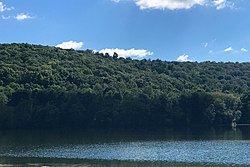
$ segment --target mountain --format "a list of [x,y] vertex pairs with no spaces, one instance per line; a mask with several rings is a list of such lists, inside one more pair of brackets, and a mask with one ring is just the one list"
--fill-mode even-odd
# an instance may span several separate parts
[[90,50],[80,51],[62,49],[54,47],[26,44],[0,44],[0,128],[7,128],[146,128],[151,127],[162,128],[170,126],[229,126],[233,120],[243,123],[250,123],[250,63],[214,62],[169,62],[158,60],[134,60],[130,58],[121,58],[116,54],[112,55],[96,53]]

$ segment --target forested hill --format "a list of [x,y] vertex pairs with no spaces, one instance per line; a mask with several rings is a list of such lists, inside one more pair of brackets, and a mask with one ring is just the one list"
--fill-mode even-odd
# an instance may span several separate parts
[[159,60],[133,60],[129,58],[118,58],[117,54],[112,55],[95,53],[90,50],[83,51],[65,50],[58,48],[38,45],[22,44],[0,44],[0,128],[65,128],[134,128],[180,126],[213,126],[230,125],[233,119],[243,123],[250,123],[250,82],[250,63],[182,62],[167,62]]

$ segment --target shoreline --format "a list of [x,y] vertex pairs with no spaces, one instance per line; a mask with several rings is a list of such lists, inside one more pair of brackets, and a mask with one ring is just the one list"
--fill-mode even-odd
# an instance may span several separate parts
[[124,167],[136,167],[156,167],[160,166],[177,167],[198,167],[202,166],[213,167],[226,167],[230,166],[239,167],[249,167],[250,165],[246,164],[227,164],[209,163],[203,162],[205,163],[178,162],[156,161],[148,161],[120,160],[114,160],[90,159],[68,158],[50,158],[28,157],[1,157],[0,155],[0,166],[24,166],[22,165],[29,166],[70,166],[99,167],[117,166]]

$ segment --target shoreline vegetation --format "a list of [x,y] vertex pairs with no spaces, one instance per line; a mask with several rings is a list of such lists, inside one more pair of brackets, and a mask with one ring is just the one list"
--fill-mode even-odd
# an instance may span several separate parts
[[82,50],[76,51],[72,49],[66,50],[54,47],[26,44],[0,44],[0,129],[34,129],[81,128],[85,129],[92,128],[122,128],[126,129],[137,128],[192,127],[204,127],[231,126],[233,121],[242,124],[250,124],[250,63],[214,62],[169,62],[158,60],[134,60],[130,58],[120,58],[117,54],[111,55],[98,53],[91,50]]

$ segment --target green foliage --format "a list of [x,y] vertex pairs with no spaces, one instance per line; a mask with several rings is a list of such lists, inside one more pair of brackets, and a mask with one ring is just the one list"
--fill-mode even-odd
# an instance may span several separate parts
[[112,55],[96,53],[90,50],[83,51],[67,50],[46,46],[23,44],[0,44],[0,127],[5,128],[54,128],[67,127],[90,128],[106,127],[129,128],[136,127],[140,128],[147,127],[186,126],[207,126],[230,125],[233,118],[242,122],[250,122],[249,106],[250,102],[248,92],[250,85],[249,75],[250,63],[225,63],[205,62],[201,63],[193,62],[167,62],[159,60],[133,60],[129,58],[119,58],[117,54]]
[[190,95],[186,95],[182,96],[180,102],[179,106],[181,107],[181,111],[184,111],[186,115],[185,117],[186,119],[186,123],[190,126],[197,126],[201,125],[205,126],[220,125],[230,125],[232,121],[232,120],[236,119],[238,121],[241,116],[241,112],[237,109],[239,109],[239,105],[240,103],[239,98],[231,94],[219,93],[220,92],[213,93],[197,92]]
[[8,101],[8,97],[2,92],[0,92],[0,106],[2,106],[6,104],[7,104]]
[[241,110],[242,112],[242,116],[241,123],[248,124],[250,124],[250,92],[247,93],[246,93],[242,96],[241,100],[242,104]]

